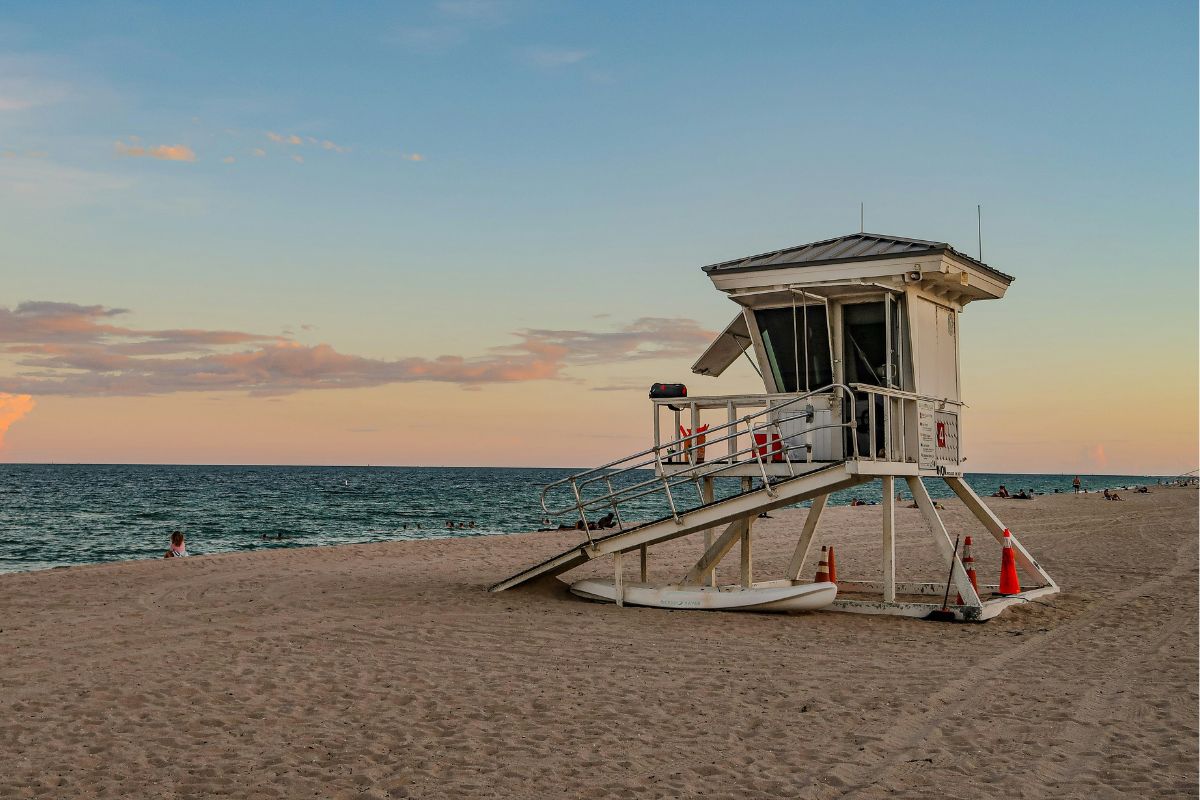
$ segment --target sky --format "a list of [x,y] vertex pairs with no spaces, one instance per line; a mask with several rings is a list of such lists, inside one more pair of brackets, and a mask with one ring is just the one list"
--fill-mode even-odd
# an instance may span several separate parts
[[0,462],[589,466],[648,446],[650,382],[687,382],[693,395],[762,391],[745,364],[714,380],[690,374],[690,364],[737,310],[700,272],[701,265],[858,231],[861,202],[867,231],[941,241],[977,254],[976,204],[983,205],[983,260],[1018,279],[1003,300],[968,305],[961,324],[964,442],[970,471],[1174,474],[1197,467],[1197,11],[1193,2],[747,2],[569,3],[532,0],[416,0],[405,3],[2,3],[0,36]]

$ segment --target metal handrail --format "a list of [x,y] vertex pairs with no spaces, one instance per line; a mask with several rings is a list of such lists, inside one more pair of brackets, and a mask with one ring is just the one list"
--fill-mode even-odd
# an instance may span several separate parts
[[[755,426],[754,420],[817,395],[838,391],[848,402],[850,412],[848,421],[805,428],[805,434],[828,428],[854,428],[857,418],[853,390],[845,384],[835,383],[797,396],[776,405],[767,404],[765,409],[707,430],[703,445],[695,432],[548,484],[542,488],[539,502],[547,515],[561,515],[573,510],[577,511],[589,542],[594,544],[586,514],[587,509],[609,506],[619,521],[618,504],[659,492],[665,492],[673,517],[679,522],[680,514],[671,491],[672,486],[716,475],[744,464],[738,457],[748,454],[759,464],[765,487],[773,494],[763,455],[777,446],[793,477],[795,473],[782,431],[776,420],[768,420],[765,425]],[[697,462],[697,450],[736,439],[748,432],[751,446],[738,450],[734,445],[724,459],[710,462]],[[614,477],[652,466],[658,474],[653,478],[614,490],[611,483]],[[573,505],[552,509],[547,506],[547,495],[555,488],[569,484],[576,501]],[[668,476],[661,455],[664,451],[684,454],[691,468]],[[769,442],[759,445],[754,439],[755,428],[772,427],[780,438],[777,445]],[[605,495],[585,499],[583,489],[602,480],[609,490]],[[850,436],[853,458],[858,458],[857,435]],[[737,430],[742,424],[748,428],[745,433]],[[728,434],[717,437],[711,436],[728,430]]]

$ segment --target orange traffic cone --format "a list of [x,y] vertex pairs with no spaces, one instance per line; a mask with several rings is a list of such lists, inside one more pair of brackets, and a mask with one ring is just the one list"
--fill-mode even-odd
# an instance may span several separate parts
[[828,582],[830,579],[829,568],[827,558],[828,547],[822,546],[821,551],[821,555],[816,575],[814,579],[815,582]]
[[[974,560],[971,549],[972,543],[972,537],[967,536],[964,541],[961,559],[964,569],[970,582],[978,595],[979,590],[976,570],[974,564]],[[957,598],[957,605],[963,605],[963,600],[960,594]]]
[[1002,561],[999,586],[999,595],[1011,595],[1019,593],[1021,590],[1016,566],[1015,555],[1012,545],[1010,531],[1006,528],[1003,535]]
[[836,560],[833,546],[829,546],[828,551],[828,581],[837,584],[837,579]]

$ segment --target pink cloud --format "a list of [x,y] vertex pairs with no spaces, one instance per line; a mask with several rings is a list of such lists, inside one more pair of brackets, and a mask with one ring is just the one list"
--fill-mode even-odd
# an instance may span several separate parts
[[566,368],[641,359],[692,357],[711,339],[711,333],[687,319],[643,318],[616,330],[600,331],[537,329],[518,331],[516,344],[493,348],[481,356],[404,357],[387,360],[341,353],[328,344],[304,345],[285,336],[273,336],[234,331],[188,329],[138,330],[113,323],[125,310],[95,306],[45,302],[21,304],[14,309],[0,308],[0,351],[14,359],[19,372],[0,378],[0,391],[35,395],[124,396],[199,391],[242,391],[262,395],[276,395],[311,389],[357,388],[418,381],[444,382],[476,387],[485,384],[561,379]]
[[181,144],[175,145],[160,145],[153,147],[148,147],[138,144],[135,139],[130,145],[118,140],[114,144],[114,148],[119,155],[130,157],[146,157],[160,160],[192,162],[196,161],[196,155],[190,147]]
[[13,423],[21,419],[32,410],[35,404],[32,396],[4,393],[0,393],[0,448],[3,444],[4,436]]

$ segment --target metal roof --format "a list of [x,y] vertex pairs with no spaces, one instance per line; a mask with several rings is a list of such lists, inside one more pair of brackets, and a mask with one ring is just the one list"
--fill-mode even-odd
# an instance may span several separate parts
[[848,235],[710,265],[702,268],[706,274],[800,266],[810,266],[937,254],[948,252],[1008,282],[1014,278],[993,268],[980,261],[956,250],[947,243],[866,233],[856,233]]

